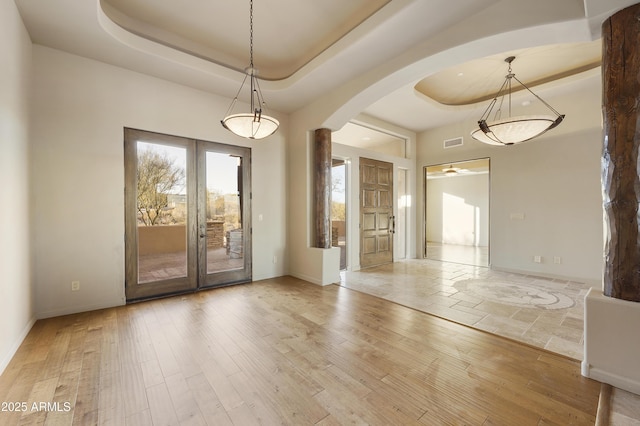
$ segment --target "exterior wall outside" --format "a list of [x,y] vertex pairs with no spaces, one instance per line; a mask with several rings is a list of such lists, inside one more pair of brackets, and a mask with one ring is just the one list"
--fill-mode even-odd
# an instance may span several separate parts
[[32,49],[31,42],[13,1],[9,0],[0,0],[0,52],[3,58],[3,65],[0,69],[0,149],[0,178],[3,184],[0,188],[0,197],[7,207],[3,209],[0,221],[0,238],[3,249],[0,258],[0,270],[3,274],[0,282],[0,374],[4,370],[34,322],[32,271],[32,251],[30,223],[29,130],[30,75],[32,70],[31,57]]
[[[256,144],[237,137],[220,127],[218,118],[224,115],[230,100],[214,95],[34,44],[33,113],[33,164],[32,173],[35,216],[33,226],[35,236],[34,265],[37,317],[47,317],[124,304],[124,181],[123,128],[128,127],[175,135],[252,147],[253,233],[253,280],[284,275],[286,209],[284,152],[284,139],[287,132],[287,117],[278,117],[283,128],[275,135]],[[81,281],[81,291],[70,293],[70,281]]]
[[186,225],[162,225],[158,226],[138,226],[138,254],[142,255],[166,253],[185,252],[186,248]]

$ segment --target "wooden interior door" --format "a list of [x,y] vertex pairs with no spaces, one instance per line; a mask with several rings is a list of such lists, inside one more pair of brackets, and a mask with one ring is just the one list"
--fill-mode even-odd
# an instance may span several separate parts
[[395,230],[393,211],[393,163],[363,158],[360,158],[360,264],[362,268],[393,262],[393,238]]

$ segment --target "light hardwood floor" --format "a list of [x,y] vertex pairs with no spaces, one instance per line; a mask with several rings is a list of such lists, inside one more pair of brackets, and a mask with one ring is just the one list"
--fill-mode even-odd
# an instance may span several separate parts
[[[26,403],[26,411],[0,412],[0,424],[92,425],[250,424],[356,424],[594,425],[600,384],[581,376],[578,361],[460,325],[369,295],[335,285],[321,287],[287,277],[114,308],[38,321],[0,379],[0,401]],[[60,403],[41,410],[31,410],[33,402]]]

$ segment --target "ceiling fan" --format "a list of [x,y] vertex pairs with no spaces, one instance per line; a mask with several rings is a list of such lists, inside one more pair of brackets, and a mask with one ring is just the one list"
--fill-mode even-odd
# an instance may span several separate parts
[[452,165],[448,165],[441,168],[437,168],[433,169],[427,171],[427,178],[437,178],[450,177],[457,176],[465,174],[474,173],[466,169],[455,167]]
[[461,168],[457,167],[453,167],[452,165],[447,166],[449,167],[444,167],[441,172],[442,173],[446,176],[454,176],[454,175],[467,173],[470,172],[466,169]]
[[480,159],[478,160],[472,160],[454,163],[445,163],[426,167],[426,172],[427,178],[443,178],[459,176],[466,176],[471,175],[484,174],[489,172],[489,164],[487,159]]

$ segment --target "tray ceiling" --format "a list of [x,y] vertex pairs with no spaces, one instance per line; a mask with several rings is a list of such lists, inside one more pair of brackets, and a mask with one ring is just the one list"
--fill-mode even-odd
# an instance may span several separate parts
[[[415,87],[418,92],[444,105],[458,106],[475,104],[493,98],[503,82],[508,72],[508,65],[505,61],[506,56],[516,56],[512,64],[512,71],[516,77],[530,88],[546,83],[568,77],[599,67],[601,63],[602,51],[602,43],[600,39],[592,42],[559,44],[516,50],[462,63],[429,76],[419,81]],[[525,89],[514,80],[513,81],[513,92]]]
[[[224,1],[180,0],[102,0],[102,7],[108,17],[125,29],[138,35],[236,70],[243,70],[249,64],[249,1]],[[262,79],[277,80],[287,78],[354,29],[391,0],[325,0],[313,2],[302,2],[298,0],[283,0],[266,2],[257,0],[254,4],[254,63]]]
[[[599,40],[599,29],[606,16],[638,0],[466,0],[322,0],[317,2],[294,0],[254,0],[254,60],[270,109],[283,113],[314,111],[324,126],[337,130],[360,113],[415,133],[452,123],[474,121],[486,105],[480,99],[494,94],[506,73],[504,57],[516,54],[513,70],[519,78],[532,87],[541,82],[556,80],[535,89],[545,100],[574,91],[598,91]],[[208,92],[228,99],[235,96],[249,61],[249,0],[92,0],[14,0],[33,44],[58,50]]]

